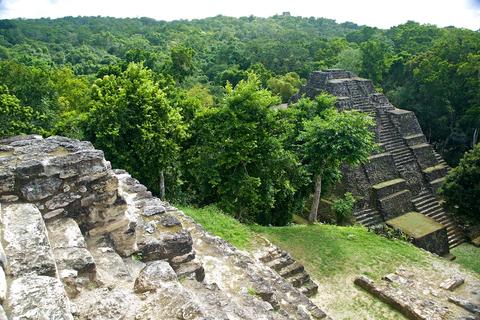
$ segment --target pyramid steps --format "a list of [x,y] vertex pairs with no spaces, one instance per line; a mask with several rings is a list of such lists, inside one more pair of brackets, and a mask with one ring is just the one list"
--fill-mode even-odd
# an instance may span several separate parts
[[445,226],[447,230],[448,240],[450,249],[454,248],[465,241],[462,231],[458,227],[455,222],[444,210],[441,206],[436,198],[431,193],[427,191],[423,191],[416,197],[411,200],[413,204],[417,211],[430,217]]
[[384,222],[383,218],[379,212],[373,209],[369,208],[354,212],[354,215],[356,222],[366,227],[370,227],[374,225],[380,224]]
[[312,280],[302,264],[296,261],[285,251],[273,245],[266,249],[258,259],[276,272],[282,277],[287,280],[302,293],[309,297],[312,296],[318,292],[318,285]]

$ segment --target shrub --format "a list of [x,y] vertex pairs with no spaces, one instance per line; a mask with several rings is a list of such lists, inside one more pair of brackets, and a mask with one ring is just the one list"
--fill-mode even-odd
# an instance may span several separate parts
[[332,205],[332,210],[336,216],[337,224],[342,224],[351,220],[353,213],[353,207],[356,201],[353,195],[349,192],[345,193],[343,198],[335,199]]

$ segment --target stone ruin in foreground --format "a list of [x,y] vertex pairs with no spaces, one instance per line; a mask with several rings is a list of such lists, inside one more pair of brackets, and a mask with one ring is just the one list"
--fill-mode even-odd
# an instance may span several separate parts
[[95,150],[91,144],[61,137],[21,136],[0,140],[0,320],[134,319],[138,320],[207,319],[299,319],[327,319],[327,316],[306,296],[316,292],[317,288],[303,268],[287,254],[272,247],[263,255],[257,257],[237,250],[221,239],[209,234],[181,212],[156,198],[142,185],[123,170],[113,170],[101,151]]
[[336,107],[341,110],[356,110],[370,114],[376,121],[375,131],[376,141],[382,150],[371,156],[367,164],[354,168],[345,168],[342,186],[337,192],[349,191],[359,198],[354,211],[355,220],[367,227],[386,223],[392,227],[399,228],[414,238],[414,244],[439,255],[447,254],[451,248],[464,242],[464,236],[451,217],[444,211],[436,192],[443,182],[449,168],[440,156],[427,141],[413,112],[395,108],[384,95],[376,92],[370,80],[360,78],[350,72],[341,70],[327,70],[312,73],[307,83],[291,101],[297,101],[302,95],[313,98],[322,92],[327,92],[337,97]]

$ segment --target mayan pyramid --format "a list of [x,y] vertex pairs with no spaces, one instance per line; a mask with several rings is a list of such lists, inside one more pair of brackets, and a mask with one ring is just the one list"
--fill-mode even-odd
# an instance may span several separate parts
[[360,78],[348,71],[332,69],[313,72],[310,76],[308,82],[292,100],[296,100],[303,96],[313,98],[321,92],[327,92],[337,97],[336,107],[341,110],[356,110],[370,114],[376,121],[375,134],[377,142],[380,146],[380,151],[370,157],[369,163],[355,168],[346,168],[343,175],[344,187],[359,198],[354,211],[356,221],[368,227],[396,218],[411,212],[417,212],[431,218],[445,227],[448,238],[448,247],[453,248],[464,241],[463,234],[451,217],[442,207],[436,191],[442,184],[449,169],[448,165],[427,141],[413,112],[394,107],[383,94],[376,92],[371,80]]

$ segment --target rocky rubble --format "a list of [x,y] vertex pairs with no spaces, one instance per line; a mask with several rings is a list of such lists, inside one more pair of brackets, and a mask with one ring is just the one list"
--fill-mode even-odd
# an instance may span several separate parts
[[82,142],[61,137],[21,136],[0,140],[0,310],[0,319],[56,319],[137,319],[323,319],[328,317],[303,294],[271,269],[263,265],[248,253],[239,251],[224,241],[205,232],[202,227],[176,209],[154,197],[145,187],[123,170],[113,170],[101,151],[97,150],[88,142]]
[[407,270],[403,268],[399,268],[393,273],[388,274],[383,277],[381,281],[374,282],[374,281],[365,276],[360,276],[355,279],[354,283],[361,288],[365,290],[375,297],[401,312],[409,319],[417,320],[444,319],[468,319],[480,315],[480,298],[479,294],[480,284],[477,279],[460,274],[450,274],[447,279],[426,277],[418,274],[415,270]]

